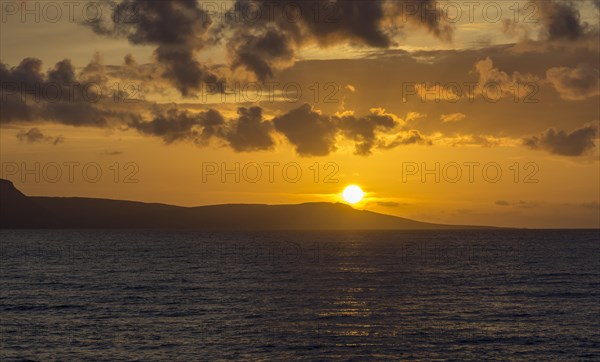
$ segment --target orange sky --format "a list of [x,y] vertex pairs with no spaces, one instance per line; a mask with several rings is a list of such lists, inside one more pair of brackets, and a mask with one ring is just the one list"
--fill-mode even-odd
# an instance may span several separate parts
[[[108,15],[115,9],[104,9],[101,28],[68,19],[64,11],[55,23],[43,11],[45,2],[27,2],[40,5],[39,20],[2,2],[0,46],[3,79],[0,118],[0,154],[2,177],[12,180],[19,189],[30,195],[102,197],[184,205],[231,203],[293,203],[319,201],[342,201],[339,195],[345,186],[355,183],[364,189],[367,197],[354,207],[432,222],[527,227],[600,227],[600,154],[598,150],[599,87],[598,9],[591,0],[570,5],[562,1],[518,2],[518,13],[503,2],[501,18],[494,22],[478,8],[470,19],[464,2],[455,2],[464,13],[455,23],[439,12],[437,21],[412,13],[410,0],[343,7],[330,25],[303,14],[306,19],[287,22],[279,15],[259,21],[242,20],[219,31],[220,12],[208,14],[207,2],[198,2],[192,10],[175,1],[145,28],[140,21],[116,26]],[[88,91],[52,100],[55,85],[69,89],[64,80],[71,76]],[[204,96],[216,80],[223,81],[229,93]],[[157,10],[135,0],[140,17]],[[28,81],[39,85],[39,96],[22,88]],[[453,10],[447,1],[437,1],[436,11]],[[212,24],[201,23],[191,14],[210,16]],[[361,6],[373,7],[372,19]],[[231,10],[232,2],[217,3]],[[26,57],[39,59],[39,63],[25,61]],[[165,27],[169,23],[190,25]]]

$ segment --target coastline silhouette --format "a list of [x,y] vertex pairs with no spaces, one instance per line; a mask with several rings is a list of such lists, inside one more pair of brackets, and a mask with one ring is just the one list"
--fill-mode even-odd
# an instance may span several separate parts
[[0,179],[0,228],[17,228],[34,229],[39,228],[62,229],[78,228],[85,229],[187,229],[210,230],[399,230],[422,229],[458,229],[491,228],[482,226],[449,225],[428,223],[364,210],[357,210],[346,204],[318,202],[312,203],[276,205],[254,204],[229,204],[189,207],[119,200],[72,197],[34,197],[25,195],[17,189],[11,181]]

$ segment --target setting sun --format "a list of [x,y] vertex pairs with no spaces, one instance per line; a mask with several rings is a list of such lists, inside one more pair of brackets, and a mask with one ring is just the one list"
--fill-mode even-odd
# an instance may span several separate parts
[[350,185],[343,190],[342,196],[345,201],[351,204],[355,204],[359,202],[363,199],[364,194],[363,190],[359,187],[355,185]]
[[[2,360],[121,360],[183,359],[228,360],[241,355],[250,360],[322,360],[333,355],[341,359],[485,360],[506,355],[528,360],[588,360],[600,355],[599,329],[600,225],[600,0],[53,0],[0,0],[0,292],[3,305],[0,316],[0,355]],[[88,288],[75,294],[73,285]]]

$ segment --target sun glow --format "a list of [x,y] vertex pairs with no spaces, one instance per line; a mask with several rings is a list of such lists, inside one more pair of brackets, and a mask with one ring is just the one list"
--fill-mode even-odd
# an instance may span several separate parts
[[347,202],[351,204],[355,204],[359,202],[363,199],[364,195],[364,194],[363,190],[359,187],[355,185],[350,185],[345,188],[342,194],[343,199]]

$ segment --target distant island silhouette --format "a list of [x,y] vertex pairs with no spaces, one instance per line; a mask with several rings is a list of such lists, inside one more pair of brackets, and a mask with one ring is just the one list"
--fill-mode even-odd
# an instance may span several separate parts
[[36,197],[26,196],[16,188],[11,181],[0,179],[0,228],[29,229],[152,229],[211,230],[400,230],[423,229],[470,229],[491,228],[480,226],[448,225],[421,222],[399,217],[355,209],[348,205],[340,203],[310,203],[283,205],[243,204],[230,204],[188,207],[118,200],[71,197]]

